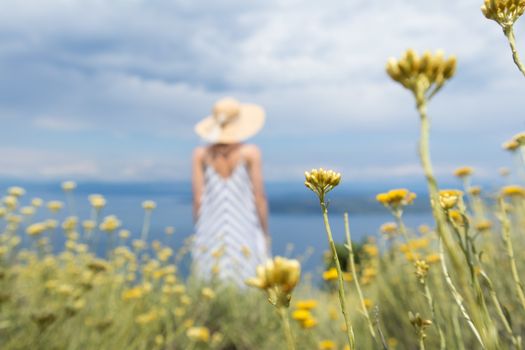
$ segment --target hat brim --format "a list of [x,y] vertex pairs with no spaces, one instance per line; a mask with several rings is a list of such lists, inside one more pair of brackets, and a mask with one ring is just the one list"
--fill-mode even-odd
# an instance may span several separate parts
[[213,143],[235,143],[243,141],[253,136],[263,128],[265,121],[265,112],[260,106],[253,104],[241,104],[240,109],[239,116],[233,121],[222,128],[219,128],[213,116],[208,116],[195,125],[195,131],[203,140]]

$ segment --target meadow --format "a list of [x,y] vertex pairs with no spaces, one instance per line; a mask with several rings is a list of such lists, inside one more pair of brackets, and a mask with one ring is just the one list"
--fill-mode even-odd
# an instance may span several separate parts
[[[77,217],[73,199],[76,184],[71,181],[62,183],[66,201],[34,199],[22,187],[8,187],[0,205],[0,343],[2,349],[383,349],[522,349],[525,330],[525,292],[523,288],[525,233],[525,188],[517,184],[486,193],[475,184],[475,170],[467,166],[458,168],[454,174],[464,183],[461,189],[441,189],[434,175],[430,154],[428,109],[432,100],[455,74],[456,58],[439,51],[420,54],[408,49],[400,59],[388,59],[386,70],[391,79],[413,94],[420,124],[419,156],[428,187],[428,197],[419,198],[407,188],[399,188],[377,194],[376,199],[393,218],[382,225],[380,238],[371,238],[363,244],[354,244],[348,216],[344,216],[345,242],[334,242],[329,203],[330,195],[344,179],[344,174],[320,168],[305,172],[305,191],[312,191],[312,202],[319,202],[319,220],[324,223],[328,245],[326,267],[318,284],[318,277],[301,272],[302,257],[276,257],[259,267],[243,288],[236,288],[215,279],[204,283],[198,276],[180,274],[180,266],[191,248],[191,237],[175,248],[170,242],[175,228],[166,226],[164,239],[150,240],[151,219],[157,205],[154,201],[143,201],[144,216],[140,239],[133,239],[117,216],[105,214],[106,199],[101,195],[90,195],[91,212],[88,217]],[[482,8],[483,14],[500,25],[509,43],[516,66],[525,75],[515,44],[513,25],[525,10],[525,0],[486,0]],[[406,227],[403,214],[416,201],[430,202],[434,221],[418,227]],[[514,154],[525,168],[525,133],[517,133],[502,145],[505,150]],[[63,247],[54,247],[57,236],[65,237]],[[38,213],[47,212],[47,219],[34,220]],[[71,213],[63,221],[56,220],[61,212]],[[221,253],[213,254],[220,261]]]

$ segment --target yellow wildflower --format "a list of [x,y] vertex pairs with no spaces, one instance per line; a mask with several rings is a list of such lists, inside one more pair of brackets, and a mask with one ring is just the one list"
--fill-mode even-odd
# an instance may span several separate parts
[[454,171],[454,175],[457,177],[462,178],[472,175],[472,174],[474,171],[475,170],[471,167],[465,166],[463,167],[458,168]]
[[420,225],[418,228],[419,233],[423,234],[427,234],[431,232],[431,228],[427,225]]
[[45,221],[45,225],[46,223],[48,229],[56,229],[58,226],[58,221],[53,219],[48,219]]
[[330,340],[324,340],[319,342],[318,347],[319,350],[332,350],[336,349],[336,343]]
[[304,321],[312,316],[310,312],[311,311],[299,309],[292,312],[292,318],[297,321]]
[[156,208],[156,203],[154,201],[150,200],[147,200],[142,203],[143,210],[144,209],[150,211]]
[[25,206],[27,207],[23,207],[20,209],[20,213],[25,216],[32,216],[35,212],[35,208],[31,206]]
[[378,255],[378,248],[376,245],[372,244],[364,244],[363,247],[363,251],[367,254],[372,257],[374,257]]
[[99,225],[100,230],[105,231],[109,233],[113,232],[121,226],[121,223],[115,215],[109,215],[104,218],[103,222]]
[[191,303],[191,299],[190,297],[186,295],[182,295],[180,298],[180,300],[181,304],[186,305],[190,305]]
[[269,301],[276,306],[289,306],[290,294],[299,282],[301,270],[301,266],[298,260],[285,258],[277,256],[272,260],[268,260],[265,264],[257,266],[257,276],[246,280],[247,285],[265,290],[269,296]]
[[104,197],[102,195],[98,194],[92,194],[94,195],[90,195],[88,198],[92,207],[98,210],[102,209],[106,205],[106,201]]
[[459,226],[464,226],[465,224],[464,218],[462,214],[459,211],[455,210],[450,210],[449,213],[449,217],[452,222]]
[[119,237],[122,239],[127,239],[130,235],[130,231],[125,229],[123,229],[119,231]]
[[21,187],[15,186],[12,187],[8,188],[7,193],[12,196],[18,197],[18,198],[24,195],[26,190]]
[[207,343],[209,341],[210,337],[210,332],[208,328],[204,327],[192,327],[188,329],[186,333],[187,337],[193,341],[198,341]]
[[206,287],[202,289],[201,293],[204,298],[210,300],[214,299],[216,295],[215,296],[215,292],[210,288]]
[[37,236],[41,234],[46,231],[47,227],[48,226],[44,223],[36,223],[31,225],[26,228],[26,233],[31,236]]
[[364,268],[362,275],[365,277],[375,277],[377,274],[377,270],[373,267],[368,267]]
[[409,241],[409,244],[412,249],[419,249],[424,248],[428,246],[430,242],[428,238],[421,238],[417,239],[414,239]]
[[36,208],[38,208],[42,206],[43,202],[44,201],[40,198],[33,198],[31,201],[31,205]]
[[69,192],[73,191],[76,187],[76,183],[73,181],[66,181],[62,183],[62,187],[63,191],[68,192]]
[[502,148],[508,151],[512,152],[516,150],[520,147],[520,144],[514,140],[510,140],[506,142],[505,141],[502,145]]
[[305,172],[305,185],[311,190],[317,194],[321,198],[339,184],[341,179],[341,174],[333,171],[334,170],[325,170],[322,168],[317,169],[313,169],[309,172]]
[[524,13],[525,9],[525,0],[485,0],[483,5],[481,6],[481,10],[484,16],[488,19],[493,20],[499,24],[504,30],[506,30],[511,27],[520,16]]
[[247,282],[248,285],[264,289],[270,288],[274,286],[279,286],[285,292],[290,292],[294,289],[298,282],[300,277],[300,262],[294,259],[289,259],[277,256],[273,260],[269,260],[263,265],[259,265],[257,268],[257,277],[249,279]]
[[122,299],[125,301],[139,299],[144,295],[143,291],[141,287],[135,287],[124,291],[122,294]]
[[140,325],[144,325],[152,322],[158,319],[159,314],[158,313],[156,310],[152,310],[150,311],[139,315],[135,318],[135,322]]
[[3,198],[4,203],[8,209],[12,210],[16,209],[16,208],[18,204],[18,200],[16,196],[9,195]]
[[427,255],[425,259],[428,264],[434,264],[439,262],[440,260],[440,255],[435,253]]
[[439,192],[439,196],[440,204],[445,210],[451,209],[456,206],[456,205],[462,201],[463,192],[459,190],[449,189],[447,190],[442,190]]
[[376,196],[376,200],[385,206],[390,207],[394,209],[411,204],[412,204],[416,197],[417,197],[415,193],[409,191],[408,189],[401,188],[399,189],[394,189],[389,191],[385,193],[381,193]]
[[47,207],[52,213],[56,213],[60,211],[63,207],[63,203],[59,201],[53,200],[55,201],[50,201],[47,203]]
[[478,186],[472,186],[468,188],[468,191],[470,195],[477,196],[481,194],[481,188]]
[[96,225],[95,221],[91,220],[86,220],[82,222],[82,225],[85,231],[92,231],[96,226]]
[[522,186],[516,185],[510,185],[503,187],[501,190],[501,195],[504,197],[521,197],[521,198],[525,197],[525,190]]
[[423,284],[427,274],[430,266],[428,264],[425,260],[417,260],[414,265],[415,267],[415,273],[418,280]]
[[421,254],[410,251],[408,251],[403,254],[405,254],[405,258],[409,261],[414,261],[420,259]]
[[487,231],[491,229],[492,227],[492,222],[489,220],[485,220],[487,219],[480,221],[475,224],[475,228],[479,231]]
[[318,302],[316,300],[312,299],[307,299],[309,300],[298,300],[295,305],[297,309],[307,310],[311,310],[317,307]]
[[389,348],[394,349],[396,348],[399,343],[399,341],[395,338],[391,337],[387,339],[387,343],[389,347]]
[[325,281],[330,281],[337,280],[338,276],[337,268],[333,267],[328,270],[323,272],[323,274],[322,276]]
[[164,344],[165,340],[163,335],[159,334],[155,336],[154,341],[156,345],[160,347],[161,346]]
[[145,248],[147,243],[142,240],[133,240],[132,243],[133,248],[137,250],[141,250]]
[[66,231],[71,231],[75,230],[77,225],[78,219],[76,216],[69,216],[71,217],[67,217],[62,224],[62,228]]
[[382,224],[380,227],[380,232],[384,234],[395,234],[397,231],[397,224],[393,222],[389,222]]
[[305,329],[310,329],[314,327],[318,324],[317,320],[313,317],[310,317],[300,323],[300,326]]
[[401,59],[390,58],[387,63],[386,71],[391,78],[402,85],[407,89],[413,92],[419,104],[424,99],[430,96],[443,86],[445,82],[454,76],[457,62],[455,56],[445,59],[443,51],[438,51],[433,55],[428,51],[424,52],[420,57],[413,49],[408,49]]

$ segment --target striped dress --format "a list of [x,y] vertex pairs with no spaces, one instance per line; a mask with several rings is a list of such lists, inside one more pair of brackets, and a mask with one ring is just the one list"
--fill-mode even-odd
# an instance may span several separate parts
[[252,185],[245,162],[240,162],[228,178],[221,177],[211,165],[206,165],[204,179],[205,183],[196,228],[194,243],[192,248],[193,268],[197,277],[206,280],[215,279],[230,282],[243,288],[245,279],[255,276],[256,266],[266,261],[268,257],[264,235],[256,209]]

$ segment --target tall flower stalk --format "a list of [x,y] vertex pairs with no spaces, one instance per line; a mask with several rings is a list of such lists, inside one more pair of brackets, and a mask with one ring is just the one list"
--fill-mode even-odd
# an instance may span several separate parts
[[437,204],[439,201],[439,192],[437,182],[435,178],[430,156],[430,148],[429,144],[430,132],[430,122],[427,113],[427,104],[441,89],[448,80],[452,78],[456,70],[456,58],[453,56],[445,60],[444,52],[438,51],[434,55],[427,51],[420,57],[414,50],[409,49],[400,60],[393,58],[389,58],[386,69],[391,78],[413,93],[416,101],[416,107],[420,117],[420,130],[419,153],[420,159],[427,182],[430,196],[433,214],[436,219],[437,231],[441,235],[448,250],[452,255],[455,265],[460,266],[459,258],[453,253],[454,249],[450,234],[447,234],[443,227],[446,221],[444,214]]
[[365,301],[360,285],[356,270],[355,264],[355,260],[351,237],[349,222],[348,213],[344,213],[344,220],[346,239],[347,243],[346,246],[349,252],[349,262],[351,271],[358,295],[360,302],[362,311],[364,315],[368,325],[369,331],[373,339],[377,342],[377,339],[372,322],[369,315],[368,310],[366,306]]
[[515,64],[525,77],[525,66],[521,61],[516,46],[514,31],[514,25],[517,20],[525,11],[525,0],[485,0],[483,5],[481,6],[481,10],[484,16],[488,19],[493,20],[500,25],[511,49],[513,59]]
[[147,200],[142,203],[142,206],[144,210],[144,217],[142,230],[141,235],[141,240],[145,242],[147,242],[147,240],[149,233],[151,222],[151,218],[153,210],[157,207],[155,202],[151,200]]
[[502,229],[502,234],[510,264],[511,270],[512,275],[517,296],[523,309],[525,310],[525,295],[523,289],[523,285],[519,276],[517,268],[516,263],[513,246],[511,238],[511,227],[510,220],[505,210],[505,202],[502,196],[499,200],[500,209],[499,218],[501,223]]
[[346,295],[344,287],[343,273],[341,268],[340,263],[332,233],[328,215],[328,204],[325,199],[327,193],[329,192],[340,183],[341,178],[341,174],[330,170],[325,170],[322,168],[317,169],[313,169],[309,172],[305,172],[305,185],[318,196],[323,216],[324,223],[333,259],[338,275],[338,290],[340,305],[345,322],[347,339],[350,349],[354,349],[355,339],[352,325],[349,317],[345,299]]
[[268,296],[268,300],[277,310],[282,322],[288,350],[295,350],[295,344],[289,320],[288,311],[292,292],[300,280],[301,266],[298,260],[285,258],[277,256],[272,260],[268,260],[265,264],[257,266],[257,276],[246,280],[246,284],[266,291]]
[[[444,245],[460,281],[466,286],[466,278],[462,260],[458,254],[455,243],[452,237],[444,209],[440,204],[439,188],[435,178],[430,155],[430,122],[427,112],[428,102],[443,88],[444,84],[454,76],[457,62],[454,56],[445,59],[443,51],[438,51],[434,54],[427,51],[420,56],[413,50],[409,48],[401,59],[390,58],[387,64],[386,71],[393,80],[399,83],[413,94],[420,119],[420,130],[419,155],[428,186],[432,211],[434,217],[436,221],[436,230]],[[477,298],[481,293],[475,285],[473,293],[465,289],[462,297],[457,291],[453,291],[454,298],[464,298],[473,310],[473,321],[486,346],[490,348],[498,348],[498,337],[490,316],[485,308],[484,301]]]

